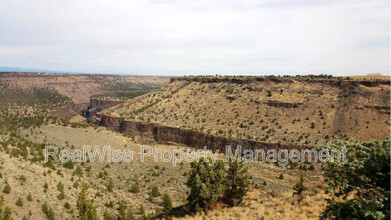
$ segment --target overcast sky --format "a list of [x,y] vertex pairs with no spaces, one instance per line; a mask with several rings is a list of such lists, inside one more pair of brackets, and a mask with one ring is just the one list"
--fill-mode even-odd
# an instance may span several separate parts
[[338,0],[334,1],[324,0],[293,1],[281,0],[133,0],[0,0],[0,66],[82,72],[179,75],[202,74],[316,74],[324,73],[338,75],[374,73],[390,73],[390,6],[388,0]]

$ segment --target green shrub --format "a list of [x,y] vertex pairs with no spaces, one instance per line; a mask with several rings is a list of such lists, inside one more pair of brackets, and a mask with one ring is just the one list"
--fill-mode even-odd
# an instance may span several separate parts
[[10,220],[14,219],[12,217],[12,209],[6,206],[7,207],[3,207],[4,203],[4,199],[2,195],[0,198],[0,219],[3,220]]
[[[346,161],[330,160],[321,167],[322,171],[327,179],[328,188],[326,192],[331,194],[331,199],[327,201],[327,206],[325,210],[321,215],[321,219],[390,219],[390,148],[390,139],[381,142],[355,143],[341,142],[331,143],[321,146],[321,149],[330,150],[339,150],[348,149],[346,156]],[[353,195],[352,198],[347,196]]]
[[157,186],[153,186],[151,192],[151,196],[153,197],[157,197],[161,195],[161,193],[159,191]]
[[138,181],[136,181],[131,187],[130,192],[135,193],[139,193],[140,192],[139,185]]
[[29,193],[27,197],[27,199],[28,201],[32,201],[33,199],[31,193]]
[[193,161],[191,164],[191,169],[189,173],[187,173],[187,185],[190,189],[190,193],[187,199],[190,209],[194,211],[204,209],[207,203],[212,203],[218,198],[219,194],[223,192],[224,188],[224,184],[223,183],[225,171],[223,162],[219,160],[212,166],[210,161],[208,158],[207,160]]
[[163,194],[162,198],[162,202],[163,210],[165,213],[169,213],[172,209],[172,205],[173,207],[171,197],[167,194]]
[[[104,214],[103,215],[103,219],[106,220],[116,220],[115,216],[114,216],[105,210]],[[120,219],[119,217],[118,219]]]
[[69,169],[73,169],[74,167],[74,162],[71,160],[67,161],[67,162],[63,164],[63,167]]
[[24,206],[23,205],[23,200],[19,197],[16,202],[15,204],[20,207]]
[[145,215],[145,209],[143,204],[140,204],[139,210],[139,214],[141,215]]
[[83,175],[83,172],[81,167],[79,166],[81,165],[77,166],[76,171],[75,169],[74,174],[80,177],[84,176]]
[[42,211],[46,216],[48,220],[53,220],[56,218],[54,217],[55,215],[51,207],[50,208],[46,202],[42,205]]
[[229,163],[229,167],[227,173],[225,184],[225,189],[224,194],[226,199],[231,202],[235,199],[241,199],[246,193],[248,189],[248,172],[246,167],[244,167],[244,163],[242,161],[236,160],[235,162],[231,161]]
[[11,192],[11,188],[9,184],[7,182],[2,191],[2,192],[6,194],[9,194]]
[[92,201],[88,199],[87,198],[87,186],[86,184],[82,184],[81,192],[79,193],[77,202],[78,214],[78,219],[81,220],[95,220],[99,219],[96,209]]
[[107,188],[108,192],[113,192],[114,186],[114,182],[112,178],[110,178],[109,180],[109,184],[108,182]]
[[300,178],[299,180],[293,188],[299,195],[301,195],[303,191],[307,189],[304,185],[305,178],[303,174],[303,172],[301,172]]

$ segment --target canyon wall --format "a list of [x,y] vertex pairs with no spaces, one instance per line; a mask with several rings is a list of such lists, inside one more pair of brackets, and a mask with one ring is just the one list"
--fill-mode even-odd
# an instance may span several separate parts
[[99,112],[103,110],[125,102],[125,100],[101,100],[103,99],[90,98],[90,103],[87,109],[87,111],[84,111],[83,114],[89,120]]
[[286,149],[290,150],[295,149],[305,149],[312,148],[307,146],[291,145],[250,140],[229,138],[200,132],[196,131],[152,123],[124,120],[123,118],[104,115],[100,115],[100,125],[108,128],[112,130],[124,133],[141,135],[142,137],[151,138],[160,143],[168,143],[172,142],[185,145],[196,148],[204,148],[206,145],[208,149],[217,150],[217,148],[221,152],[225,152],[225,147],[228,146],[234,147],[238,146],[242,146],[242,149],[262,149],[266,150],[271,149]]
[[125,102],[125,100],[105,100],[93,98],[91,98],[90,101],[89,109],[94,108],[98,109],[97,110],[97,111],[101,111],[101,110],[109,108],[116,105],[121,104]]

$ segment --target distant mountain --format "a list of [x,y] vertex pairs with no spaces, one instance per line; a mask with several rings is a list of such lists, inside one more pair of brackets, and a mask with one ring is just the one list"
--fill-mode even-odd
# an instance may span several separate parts
[[62,73],[67,71],[59,71],[43,69],[38,69],[24,68],[14,67],[0,66],[0,72],[39,72],[56,73]]

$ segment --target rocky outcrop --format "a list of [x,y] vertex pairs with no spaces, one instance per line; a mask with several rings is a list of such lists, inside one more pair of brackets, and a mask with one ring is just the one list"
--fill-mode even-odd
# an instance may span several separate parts
[[218,149],[222,152],[224,152],[227,145],[232,147],[241,146],[245,149],[286,149],[290,150],[295,149],[302,149],[311,148],[310,146],[288,145],[276,143],[271,143],[262,141],[258,141],[242,139],[237,139],[224,137],[181,128],[167,126],[154,123],[150,123],[135,121],[124,120],[123,118],[104,115],[100,116],[100,125],[116,131],[131,134],[135,134],[143,136],[143,137],[152,138],[159,143],[168,143],[173,142],[186,145],[191,147],[200,148],[208,147],[208,149],[216,150]]
[[214,77],[174,77],[170,79],[170,82],[181,81],[192,81],[202,83],[215,83],[226,82],[238,84],[247,84],[255,82],[269,81],[279,83],[291,83],[294,81],[290,79],[289,79],[273,77],[246,77],[242,78]]
[[390,115],[390,111],[391,107],[389,106],[374,106],[366,105],[363,107],[373,109],[378,111],[379,113],[386,114]]
[[124,100],[106,100],[91,98],[90,101],[89,109],[94,108],[99,112],[99,111],[112,107],[116,105],[121,104],[125,102]]
[[125,102],[125,100],[104,100],[100,99],[90,98],[90,103],[86,111],[83,112],[83,115],[89,120],[99,112],[103,110]]
[[271,101],[267,101],[269,102],[265,102],[263,103],[269,106],[275,107],[292,108],[297,108],[298,106],[304,104],[302,103],[289,103],[285,102]]
[[381,85],[390,85],[390,80],[353,80],[331,79],[319,79],[295,78],[289,79],[291,78],[275,77],[246,77],[240,78],[218,77],[174,77],[170,79],[170,82],[181,81],[190,81],[202,83],[216,83],[225,82],[239,84],[247,84],[257,82],[264,82],[287,83],[293,83],[294,80],[299,81],[310,83],[319,83],[337,87],[344,88],[355,87],[361,85],[368,87],[375,87]]

